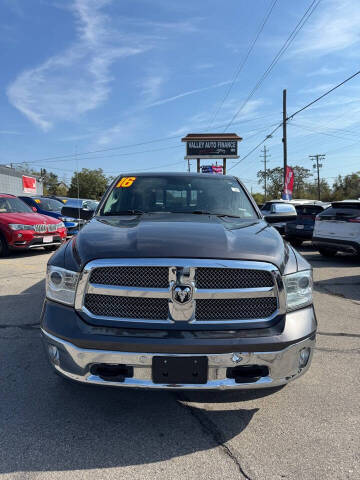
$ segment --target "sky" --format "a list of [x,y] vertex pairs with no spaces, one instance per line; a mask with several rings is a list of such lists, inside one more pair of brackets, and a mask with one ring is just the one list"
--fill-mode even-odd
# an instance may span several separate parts
[[[0,164],[25,163],[37,169],[46,168],[69,182],[74,169],[101,167],[108,176],[131,171],[185,171],[187,166],[181,137],[192,132],[235,132],[244,139],[239,145],[240,162],[228,161],[230,173],[239,176],[253,192],[262,191],[257,182],[257,171],[263,167],[260,148],[246,156],[282,119],[282,90],[287,89],[288,116],[360,69],[360,2],[356,0],[322,0],[264,81],[246,103],[249,95],[313,0],[277,0],[247,59],[247,52],[275,0],[208,0],[172,2],[163,0],[0,0]],[[327,154],[320,174],[331,183],[338,174],[346,174],[359,170],[360,75],[288,122],[288,164],[314,168],[308,155]],[[280,128],[265,144],[269,151],[268,169],[282,165],[282,136]]]

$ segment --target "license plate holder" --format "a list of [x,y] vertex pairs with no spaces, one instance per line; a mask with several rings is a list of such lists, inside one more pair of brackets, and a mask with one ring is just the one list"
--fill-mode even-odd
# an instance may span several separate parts
[[154,356],[152,363],[152,375],[153,383],[158,384],[206,384],[208,375],[208,359],[206,356],[186,357],[158,356]]
[[43,239],[43,243],[52,243],[53,241],[53,236],[44,236]]

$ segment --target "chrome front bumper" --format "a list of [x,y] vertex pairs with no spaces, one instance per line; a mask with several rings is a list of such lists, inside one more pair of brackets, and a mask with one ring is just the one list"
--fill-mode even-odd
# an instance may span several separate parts
[[[171,354],[127,353],[112,351],[85,349],[79,348],[68,342],[53,336],[42,330],[42,335],[46,351],[51,364],[56,371],[65,377],[81,383],[125,387],[132,387],[158,389],[218,389],[222,390],[229,389],[250,389],[281,386],[297,378],[306,372],[310,365],[315,344],[315,338],[309,338],[288,347],[282,350],[273,352],[236,352],[221,354],[208,354],[208,380],[206,384],[155,384],[152,380],[152,360],[154,356],[193,356],[197,355]],[[244,383],[238,383],[233,379],[227,377],[227,368],[247,365],[268,366],[269,375],[259,378],[256,382]],[[97,364],[106,364],[117,365],[122,364],[133,367],[133,377],[124,379],[124,381],[114,381],[104,380],[98,376],[91,373],[91,367]],[[310,348],[310,356],[306,365],[302,369],[299,365],[300,351],[306,348]]]

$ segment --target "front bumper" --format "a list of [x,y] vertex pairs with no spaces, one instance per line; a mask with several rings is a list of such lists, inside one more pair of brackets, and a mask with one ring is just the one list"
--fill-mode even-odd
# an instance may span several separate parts
[[[49,334],[42,329],[42,334],[46,351],[51,364],[55,370],[63,376],[75,381],[88,384],[158,389],[195,389],[204,390],[221,389],[253,389],[279,386],[284,385],[305,373],[310,365],[315,344],[315,335],[302,341],[276,352],[236,352],[221,354],[208,354],[208,379],[206,384],[178,384],[154,383],[152,379],[152,365],[153,357],[166,354],[159,354],[109,351],[79,348],[68,342]],[[227,378],[228,369],[247,365],[255,365],[261,367],[266,367],[267,374],[253,381],[239,383],[233,378]],[[105,365],[125,365],[132,369],[133,375],[121,380],[105,379],[93,373],[92,366]],[[310,354],[305,366],[299,366],[300,352],[304,349],[309,349]],[[165,356],[186,356],[197,357],[193,354],[189,355],[167,354]]]
[[[44,247],[51,246],[59,246],[66,241],[66,236],[65,232],[63,235],[57,233],[52,235],[32,235],[30,239],[26,238],[16,238],[9,244],[9,248],[13,250],[24,250]],[[52,236],[52,242],[44,242],[43,240],[44,236]]]

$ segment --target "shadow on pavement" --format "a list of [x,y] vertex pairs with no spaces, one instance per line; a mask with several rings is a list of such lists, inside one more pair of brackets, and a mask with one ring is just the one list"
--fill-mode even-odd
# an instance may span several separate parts
[[356,301],[360,301],[360,275],[351,276],[337,277],[333,279],[328,279],[314,282],[314,286],[315,290],[320,292],[329,294]]
[[347,267],[360,267],[360,259],[354,255],[349,254],[340,252],[334,257],[327,257],[323,256],[310,244],[306,245],[306,244],[296,249],[316,268]]

